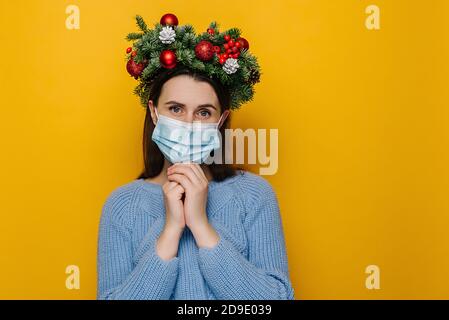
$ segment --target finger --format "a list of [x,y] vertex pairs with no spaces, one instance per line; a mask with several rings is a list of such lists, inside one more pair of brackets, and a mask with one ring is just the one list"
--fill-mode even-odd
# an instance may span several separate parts
[[192,170],[195,172],[199,179],[205,183],[208,183],[208,179],[207,179],[203,170],[199,164],[197,163],[193,163],[192,166]]
[[180,200],[181,200],[183,195],[185,194],[185,190],[182,186],[181,184],[177,183],[176,182],[177,186],[172,190],[172,193],[176,195],[179,201]]
[[166,190],[168,192],[175,188],[178,184],[179,185],[177,182],[171,181],[167,181]]
[[194,169],[195,167],[197,171],[201,177],[204,181],[209,182],[209,181],[206,176],[206,174],[205,174],[203,169],[200,164],[196,163],[195,162]]
[[188,178],[193,184],[197,184],[201,183],[201,181],[197,176],[197,175],[189,165],[183,164],[177,164],[172,167],[167,171],[169,175],[177,173],[178,174],[182,174],[188,177]]
[[170,181],[165,182],[162,186],[162,190],[163,188],[164,193],[167,193],[171,187],[172,182]]
[[168,179],[171,181],[173,181],[177,182],[182,185],[183,188],[186,189],[190,189],[192,186],[192,184],[188,177],[182,174],[180,174],[174,173],[176,174],[172,174],[168,175]]
[[172,190],[174,188],[179,184],[175,183],[177,182],[169,181],[168,190]]
[[181,184],[177,183],[176,182],[176,186],[173,191],[175,191],[179,193],[184,193],[185,191],[185,190],[182,186]]
[[197,170],[196,167],[198,164],[193,162],[191,163],[184,163],[183,165],[188,168],[192,170],[192,171],[198,179],[200,183],[201,182],[204,181],[202,176],[201,175]]

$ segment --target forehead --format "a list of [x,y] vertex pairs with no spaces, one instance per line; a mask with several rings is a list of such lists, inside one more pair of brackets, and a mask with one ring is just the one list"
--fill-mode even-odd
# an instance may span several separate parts
[[172,100],[185,104],[188,106],[196,107],[197,105],[209,103],[218,106],[218,100],[215,91],[211,85],[204,81],[198,81],[187,75],[181,75],[172,78],[165,82],[162,88],[160,99],[162,103]]

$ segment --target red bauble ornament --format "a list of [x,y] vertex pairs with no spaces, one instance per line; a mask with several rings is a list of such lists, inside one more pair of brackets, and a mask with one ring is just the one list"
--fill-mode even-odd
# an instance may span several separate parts
[[134,57],[137,55],[137,51],[132,51],[131,56]]
[[126,67],[128,73],[136,79],[140,76],[142,72],[145,67],[145,63],[136,63],[133,58],[132,58],[128,60]]
[[228,43],[229,47],[233,47],[235,43],[234,42],[232,39],[228,41]]
[[224,64],[226,61],[226,59],[222,57],[223,58],[219,58],[219,62],[220,64]]
[[174,52],[170,50],[163,50],[160,55],[160,59],[161,65],[165,68],[171,69],[175,67],[177,62],[177,60],[176,56]]
[[168,13],[162,16],[160,20],[160,24],[165,26],[169,25],[173,26],[177,26],[178,25],[178,21],[177,17],[174,14]]
[[244,38],[242,37],[240,37],[235,41],[240,42],[241,47],[245,49],[249,50],[249,45],[248,41]]
[[219,53],[220,53],[221,50],[219,46],[214,46],[214,52]]
[[208,28],[207,31],[210,35],[214,35],[215,33],[214,29],[210,28]]
[[227,43],[231,38],[230,35],[225,35],[224,38],[224,39]]
[[128,47],[126,50],[126,53],[130,53],[132,51],[132,47]]
[[202,61],[208,61],[212,59],[215,51],[214,52],[214,47],[212,43],[206,40],[201,40],[195,47],[195,54],[198,59]]

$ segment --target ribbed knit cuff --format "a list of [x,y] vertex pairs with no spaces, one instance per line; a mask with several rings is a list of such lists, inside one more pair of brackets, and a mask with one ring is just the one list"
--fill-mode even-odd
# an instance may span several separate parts
[[164,260],[157,254],[156,249],[157,240],[162,232],[164,225],[164,219],[159,218],[153,222],[147,233],[143,239],[136,255],[137,263],[136,268],[133,272],[135,278],[130,281],[129,286],[122,289],[128,293],[126,295],[135,299],[161,299],[165,300],[169,299],[177,279],[179,264],[179,257],[174,257],[169,260]]
[[154,241],[151,247],[152,249],[147,251],[139,262],[140,276],[140,283],[145,287],[147,286],[151,290],[145,298],[160,299],[169,299],[177,279],[179,264],[179,258],[175,257],[167,261],[162,259],[156,252],[156,241]]
[[175,257],[170,260],[166,261],[159,257],[156,252],[156,247],[157,241],[161,234],[164,228],[165,222],[164,217],[159,217],[152,223],[143,239],[142,240],[136,252],[135,257],[135,261],[140,260],[144,254],[151,252],[156,255],[160,262],[164,264],[168,264],[177,260],[178,260],[178,257]]
[[245,290],[243,278],[246,278],[243,258],[240,254],[227,239],[220,235],[219,241],[214,247],[210,248],[204,247],[199,249],[199,265],[203,275],[215,294],[220,299],[241,299],[238,293]]
[[199,248],[199,261],[200,269],[204,277],[214,292],[218,299],[259,300],[270,299],[274,300],[281,299],[288,299],[290,294],[286,291],[290,284],[284,285],[285,280],[282,275],[276,272],[261,270],[247,260],[234,246],[231,242],[220,235],[220,239],[216,246],[209,248],[205,247]]

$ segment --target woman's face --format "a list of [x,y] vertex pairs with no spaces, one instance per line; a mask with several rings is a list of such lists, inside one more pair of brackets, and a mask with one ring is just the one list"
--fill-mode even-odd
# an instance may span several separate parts
[[[158,102],[157,109],[158,114],[170,117],[181,121],[188,122],[198,121],[205,122],[218,122],[221,114],[221,108],[216,94],[213,88],[209,83],[202,81],[198,81],[187,75],[180,75],[172,78],[164,83]],[[157,117],[154,112],[154,105],[150,99],[149,105],[154,125],[157,121]],[[226,118],[225,114],[222,118]],[[224,119],[220,122],[223,123]]]

